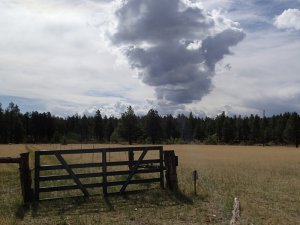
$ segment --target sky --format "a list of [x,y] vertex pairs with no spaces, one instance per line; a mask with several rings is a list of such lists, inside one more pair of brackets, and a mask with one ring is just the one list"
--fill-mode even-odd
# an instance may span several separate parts
[[214,116],[224,111],[229,115],[246,115],[255,114],[262,115],[263,111],[269,116],[286,112],[300,112],[300,0],[201,0],[27,0],[0,0],[0,102],[5,110],[9,102],[15,102],[23,112],[31,111],[50,112],[57,116],[82,115],[93,115],[97,109],[107,116],[120,116],[130,104],[138,115],[146,114],[149,109],[154,108],[162,115],[194,112],[196,116]]

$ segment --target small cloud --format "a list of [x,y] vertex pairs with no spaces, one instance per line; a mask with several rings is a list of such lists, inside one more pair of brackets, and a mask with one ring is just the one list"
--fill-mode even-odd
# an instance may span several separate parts
[[230,64],[227,64],[224,66],[225,70],[230,71],[232,67]]
[[278,28],[279,29],[285,29],[300,30],[300,10],[298,9],[288,9],[284,11],[283,12],[283,13],[275,18],[274,21],[274,26]]

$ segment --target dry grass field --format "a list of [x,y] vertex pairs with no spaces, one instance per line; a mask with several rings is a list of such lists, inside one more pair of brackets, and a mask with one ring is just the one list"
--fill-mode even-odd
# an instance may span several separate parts
[[[192,224],[229,224],[234,197],[238,197],[241,202],[241,224],[250,225],[268,224],[277,225],[293,225],[300,224],[300,150],[290,147],[232,146],[184,145],[166,145],[164,150],[175,150],[179,157],[178,178],[182,195],[176,195],[159,189],[151,190],[142,194],[129,195],[125,198],[120,196],[113,196],[108,198],[109,202],[105,201],[102,196],[92,197],[87,200],[79,199],[67,199],[41,202],[27,207],[23,207],[19,185],[18,170],[17,165],[10,164],[0,165],[0,195],[1,200],[0,213],[0,224],[53,224],[57,225],[78,224]],[[33,151],[41,149],[72,149],[106,147],[116,147],[116,145],[68,145],[64,146],[58,145],[0,145],[0,157],[6,156],[15,157],[22,152],[30,152],[33,160]],[[192,170],[197,170],[199,174],[198,187],[198,195],[193,195]]]

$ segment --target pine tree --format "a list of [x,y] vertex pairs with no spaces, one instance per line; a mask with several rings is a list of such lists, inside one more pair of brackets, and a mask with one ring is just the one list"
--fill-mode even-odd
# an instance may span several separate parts
[[198,119],[196,122],[196,124],[194,130],[193,139],[194,139],[198,140],[203,141],[205,137],[205,124],[203,120],[204,119]]
[[295,112],[291,114],[286,123],[286,125],[283,133],[284,139],[287,143],[291,143],[295,144],[296,147],[298,147],[299,125],[299,117],[297,113]]
[[106,141],[110,142],[112,133],[113,133],[114,129],[114,120],[113,122],[114,118],[113,117],[109,117],[111,118],[107,119],[107,121],[105,125],[105,132],[104,136]]
[[162,131],[160,123],[160,116],[159,116],[157,111],[153,109],[150,109],[147,114],[146,117],[146,133],[148,137],[150,137],[152,144],[155,144],[160,137],[161,137]]
[[81,124],[80,122],[81,128],[81,142],[87,142],[89,137],[89,130],[88,119],[85,114],[81,119]]
[[8,131],[8,139],[10,143],[20,143],[22,140],[23,142],[24,132],[24,128],[22,122],[22,115],[18,106],[11,102],[5,112],[7,121],[8,121],[7,125]]
[[225,113],[223,110],[222,114],[218,115],[215,120],[216,120],[216,127],[217,125],[216,130],[217,128],[216,132],[218,139],[218,141],[222,140],[222,134],[223,124],[225,120]]
[[236,142],[241,142],[239,141],[243,140],[243,120],[241,116],[239,115],[237,118],[235,115],[234,119],[235,123],[235,129],[234,127],[235,132],[234,139]]
[[172,115],[168,115],[163,119],[164,121],[164,126],[163,131],[164,129],[164,135],[167,140],[177,138],[179,137],[179,132],[176,124],[176,120]]
[[100,111],[101,110],[97,110],[94,117],[94,131],[95,137],[97,141],[103,141],[104,133],[104,129],[102,117]]
[[233,142],[234,134],[234,129],[230,118],[228,117],[227,116],[224,120],[222,128],[222,141],[226,143],[228,143]]
[[180,135],[180,138],[185,141],[191,141],[192,137],[192,130],[191,125],[188,118],[183,114],[179,114],[177,117],[177,123]]
[[126,140],[127,140],[130,145],[132,144],[134,140],[136,140],[138,132],[138,126],[137,121],[138,121],[133,109],[131,106],[129,106],[126,112],[122,113],[121,117],[120,132],[121,136]]
[[252,144],[255,143],[259,143],[261,140],[260,123],[260,117],[259,119],[258,115],[251,115],[250,118],[249,122],[250,132],[250,140]]

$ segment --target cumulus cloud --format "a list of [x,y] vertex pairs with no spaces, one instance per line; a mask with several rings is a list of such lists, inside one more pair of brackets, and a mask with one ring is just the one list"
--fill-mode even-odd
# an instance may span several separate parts
[[226,105],[232,106],[230,112],[243,115],[257,114],[261,115],[264,108],[268,115],[272,115],[289,111],[295,111],[299,112],[300,80],[299,74],[300,66],[297,59],[300,59],[300,45],[298,32],[277,32],[273,29],[253,33],[249,33],[244,41],[234,49],[235,55],[228,56],[222,62],[223,66],[229,63],[233,66],[230,70],[220,69],[220,65],[216,68],[217,74],[213,79],[215,87],[211,93],[203,98],[201,102],[195,103],[196,107],[201,108],[210,116],[220,109],[222,111],[227,111],[219,106]]
[[212,78],[215,73],[215,67],[217,63],[223,59],[225,55],[231,54],[230,47],[236,45],[243,39],[245,35],[238,24],[224,17],[215,11],[210,13],[201,8],[200,4],[194,4],[190,1],[170,0],[129,0],[116,11],[117,25],[115,32],[110,37],[112,44],[121,48],[129,63],[133,69],[137,70],[141,80],[146,84],[154,87],[156,94],[157,100],[173,104],[187,104],[202,99],[202,97],[208,94],[212,88]]
[[[113,9],[107,1],[78,0],[74,1],[70,0],[34,0],[26,2],[19,0],[2,0],[0,4],[0,92],[0,102],[5,103],[1,98],[1,96],[6,96],[7,101],[14,101],[26,111],[37,110],[49,111],[59,115],[68,115],[83,112],[94,107],[106,106],[108,115],[113,114],[114,104],[119,101],[131,104],[143,104],[145,97],[154,96],[153,89],[143,84],[137,79],[130,79],[133,72],[126,63],[116,65],[116,56],[104,45],[100,35],[104,18],[113,17]],[[24,98],[21,102],[19,96]]]
[[275,26],[280,29],[287,29],[300,30],[300,10],[298,9],[288,9],[284,11],[283,12],[283,13],[275,18],[274,21],[274,26]]

